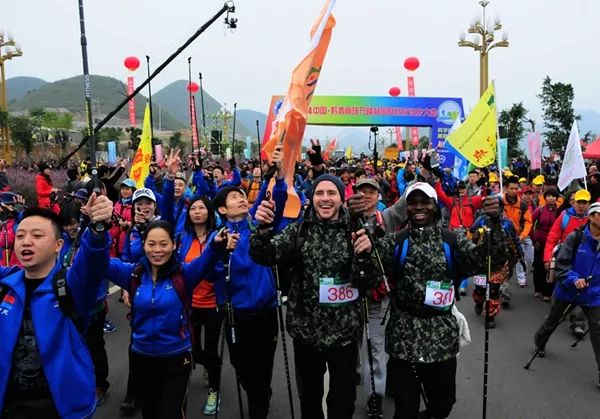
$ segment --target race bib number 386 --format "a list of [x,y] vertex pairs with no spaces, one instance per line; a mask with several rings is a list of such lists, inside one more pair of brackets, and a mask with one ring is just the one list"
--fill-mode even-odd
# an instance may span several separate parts
[[427,281],[426,288],[425,305],[440,310],[446,311],[451,309],[454,301],[454,289],[453,284],[449,282],[431,281]]
[[320,304],[334,304],[338,305],[354,301],[358,298],[358,290],[352,287],[350,282],[346,282],[335,278],[320,278],[319,293],[319,300]]

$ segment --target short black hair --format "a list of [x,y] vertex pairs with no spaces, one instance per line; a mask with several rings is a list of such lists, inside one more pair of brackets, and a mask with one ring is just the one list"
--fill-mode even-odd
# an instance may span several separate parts
[[219,169],[223,175],[224,173],[225,175],[225,171],[223,167],[219,165],[215,165],[212,169],[212,170],[217,169]]
[[226,206],[226,200],[228,195],[232,192],[237,192],[242,193],[245,197],[246,193],[240,188],[235,186],[227,186],[220,188],[215,196],[212,201],[212,203],[215,209]]
[[472,174],[476,174],[479,175],[479,172],[475,170],[472,170],[468,172],[468,175]]
[[80,216],[81,203],[77,202],[67,202],[62,205],[60,211],[59,215],[63,224],[63,225],[67,225],[73,220],[79,220]]
[[509,176],[505,181],[507,186],[512,183],[513,184],[519,184],[519,178],[516,176]]
[[26,209],[23,213],[21,221],[29,217],[38,216],[49,220],[55,232],[56,239],[61,239],[63,231],[62,225],[62,221],[59,215],[47,208],[32,207]]
[[154,229],[162,229],[166,231],[173,242],[175,241],[175,231],[172,224],[165,220],[156,220],[150,222],[146,227],[143,236],[143,240],[145,241],[150,231]]

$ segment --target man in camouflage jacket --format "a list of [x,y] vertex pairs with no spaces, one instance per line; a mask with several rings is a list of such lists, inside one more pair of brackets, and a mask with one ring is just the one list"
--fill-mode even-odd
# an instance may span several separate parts
[[[428,184],[418,181],[406,190],[407,211],[409,222],[407,229],[394,234],[389,234],[377,244],[393,288],[390,298],[395,301],[386,330],[386,350],[390,356],[388,371],[396,408],[394,419],[415,418],[448,418],[455,400],[456,357],[459,349],[459,329],[457,321],[451,312],[455,296],[454,280],[487,269],[487,250],[483,244],[478,246],[461,236],[443,229],[436,221],[439,216],[436,191]],[[503,247],[503,232],[500,224],[492,222],[492,270],[506,262],[506,256]],[[499,213],[498,197],[488,197],[484,202],[483,210],[492,220],[497,218]],[[423,390],[428,401],[425,412],[419,413],[420,400]],[[453,260],[447,261],[447,252]]]
[[[353,242],[356,235],[352,232],[349,214],[342,206],[345,186],[338,178],[325,174],[315,180],[311,200],[312,208],[302,222],[291,224],[278,235],[274,235],[271,228],[263,227],[251,237],[250,255],[258,263],[268,265],[279,263],[292,263],[298,276],[291,284],[288,299],[287,324],[288,331],[294,340],[294,352],[297,382],[301,404],[302,418],[318,419],[324,417],[322,406],[324,373],[328,368],[330,376],[330,386],[327,402],[328,418],[351,419],[354,411],[354,403],[356,396],[355,373],[358,351],[358,343],[362,335],[363,322],[359,294],[361,270],[364,284],[366,280],[362,267],[369,258],[368,253],[355,254]],[[256,219],[260,224],[269,225],[273,220],[273,204],[265,200],[256,212]]]

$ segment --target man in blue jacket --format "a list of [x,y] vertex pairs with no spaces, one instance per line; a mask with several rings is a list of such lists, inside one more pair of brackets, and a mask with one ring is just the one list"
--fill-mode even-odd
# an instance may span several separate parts
[[[107,197],[93,194],[84,209],[94,222],[106,223],[104,232],[86,231],[82,238],[80,248],[71,268],[64,270],[58,258],[63,244],[61,223],[58,215],[46,209],[34,208],[25,211],[16,233],[15,252],[23,268],[0,268],[0,337],[0,415],[3,419],[24,418],[62,418],[73,419],[88,418],[93,415],[96,403],[94,369],[82,332],[89,320],[90,313],[96,301],[96,294],[109,262],[107,224],[111,220],[113,205]],[[65,309],[64,298],[58,299],[65,281],[71,310]]]
[[[539,356],[545,356],[544,348],[549,338],[558,325],[566,309],[572,301],[571,310],[577,306],[580,306],[588,319],[591,341],[600,374],[600,232],[600,203],[593,203],[588,210],[589,222],[583,231],[577,230],[568,235],[566,240],[559,252],[557,257],[555,270],[558,281],[554,293],[554,302],[544,323],[537,332],[535,336],[535,343]],[[600,388],[600,378],[597,386]]]

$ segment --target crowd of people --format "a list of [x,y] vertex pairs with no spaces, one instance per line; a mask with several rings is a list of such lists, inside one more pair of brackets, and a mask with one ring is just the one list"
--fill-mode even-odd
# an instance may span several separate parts
[[[509,168],[490,167],[470,170],[466,179],[457,179],[451,169],[440,168],[433,150],[418,160],[371,160],[366,156],[324,162],[319,142],[313,139],[305,160],[296,163],[293,186],[286,184],[281,146],[276,148],[270,161],[225,161],[200,153],[183,157],[177,149],[160,161],[153,160],[143,186],[127,177],[128,161],[100,165],[95,179],[88,160],[67,169],[67,185],[55,185],[50,165],[40,161],[35,182],[37,202],[29,202],[0,175],[4,193],[0,193],[2,261],[0,265],[0,418],[90,418],[106,399],[109,387],[109,363],[103,335],[115,329],[107,319],[109,282],[122,289],[121,301],[129,307],[130,330],[128,387],[120,408],[124,415],[133,415],[139,408],[144,418],[184,418],[193,364],[202,364],[208,389],[203,414],[216,416],[221,405],[222,343],[226,340],[241,402],[244,392],[250,419],[268,418],[276,347],[290,335],[302,419],[323,418],[324,374],[328,370],[327,418],[352,419],[360,376],[364,382],[368,417],[382,418],[385,394],[394,398],[395,418],[448,418],[456,399],[457,356],[460,346],[469,342],[468,325],[454,303],[472,287],[473,310],[493,329],[502,308],[512,305],[508,283],[525,288],[532,270],[534,296],[549,304],[549,312],[533,338],[537,355],[544,356],[549,337],[568,313],[575,336],[589,335],[600,371],[600,264],[596,263],[600,229],[600,173],[592,163],[586,185],[573,181],[564,192],[556,188],[559,164],[550,158],[535,172],[523,158],[515,159]],[[295,218],[283,213],[290,196],[298,195],[302,208]]]

